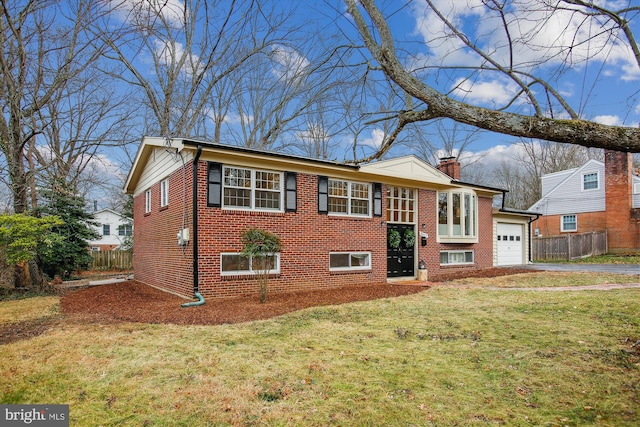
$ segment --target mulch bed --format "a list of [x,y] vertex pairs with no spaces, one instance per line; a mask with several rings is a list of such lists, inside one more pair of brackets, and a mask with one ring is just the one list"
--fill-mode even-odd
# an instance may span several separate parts
[[267,302],[261,305],[257,296],[218,300],[208,299],[203,306],[181,308],[185,300],[179,297],[133,280],[119,283],[64,291],[61,297],[61,310],[64,316],[9,324],[0,326],[0,344],[3,344],[39,335],[63,321],[114,323],[127,322],[162,324],[201,325],[230,324],[270,318],[306,308],[394,297],[413,294],[426,290],[437,281],[441,282],[464,277],[491,277],[522,273],[529,273],[533,270],[510,268],[493,268],[477,271],[455,272],[430,278],[433,282],[425,283],[416,282],[409,284],[372,284],[331,289],[269,294]]
[[[257,294],[253,296],[221,300],[209,299],[202,306],[182,308],[181,304],[186,300],[135,281],[128,281],[111,285],[102,285],[69,292],[61,298],[61,307],[64,314],[80,315],[88,319],[111,322],[167,323],[176,324],[198,324],[203,325],[236,323],[270,318],[309,307],[331,305],[407,295],[425,291],[432,283],[392,284],[372,284],[320,290],[269,294],[267,303],[260,303]],[[532,270],[504,268],[492,268],[476,271],[454,272],[431,279],[445,281],[461,277],[491,277],[528,272]]]
[[355,286],[326,290],[279,293],[270,294],[265,303],[260,303],[258,296],[221,299],[207,299],[204,305],[193,307],[180,307],[187,300],[136,281],[128,281],[121,283],[91,287],[71,292],[61,298],[61,306],[63,314],[80,315],[85,319],[106,322],[165,323],[187,325],[193,324],[206,325],[236,323],[270,318],[309,307],[330,305],[400,296],[421,292],[429,286],[376,284],[364,286]]

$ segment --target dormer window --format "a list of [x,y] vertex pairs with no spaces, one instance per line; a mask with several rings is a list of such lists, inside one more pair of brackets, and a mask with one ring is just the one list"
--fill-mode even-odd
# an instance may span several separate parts
[[599,186],[598,172],[594,172],[590,173],[586,173],[582,175],[583,177],[583,191],[590,190],[596,190],[600,187]]

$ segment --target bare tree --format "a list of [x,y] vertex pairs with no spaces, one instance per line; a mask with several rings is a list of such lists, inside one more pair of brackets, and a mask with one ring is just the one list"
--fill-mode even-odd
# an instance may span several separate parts
[[[470,6],[463,2],[447,2],[451,10],[440,9],[433,0],[425,0],[425,25],[432,28],[430,46],[440,43],[440,49],[434,48],[430,60],[418,65],[420,58],[408,56],[399,41],[395,40],[386,17],[372,0],[345,0],[358,32],[373,60],[370,71],[380,70],[407,94],[406,107],[394,116],[395,130],[374,158],[384,153],[394,136],[409,124],[444,118],[494,132],[521,137],[581,145],[587,147],[640,152],[640,131],[637,127],[609,126],[586,120],[580,114],[586,105],[571,106],[561,92],[558,81],[577,62],[585,63],[597,55],[599,61],[622,50],[632,58],[626,65],[637,70],[640,66],[640,54],[630,23],[640,12],[640,6],[621,6],[619,10],[586,0],[534,0],[502,2],[495,0],[487,0],[477,3],[474,10],[466,10],[465,21],[481,15],[484,22],[463,26],[453,13],[456,8]],[[463,95],[477,82],[488,76],[503,80],[513,88],[512,94],[499,105],[489,107]],[[565,25],[552,43],[545,39],[549,23],[562,16]],[[487,30],[483,34],[465,33],[470,27]],[[597,77],[586,85],[597,84]]]
[[99,54],[93,47],[92,40],[86,37],[86,24],[91,21],[91,2],[79,1],[64,9],[55,1],[43,1],[13,2],[2,0],[0,5],[0,104],[3,113],[0,117],[0,146],[6,159],[13,200],[13,208],[16,213],[24,213],[29,209],[28,196],[33,172],[26,164],[33,165],[33,159],[28,159],[26,153],[29,148],[33,149],[36,135],[41,134],[50,122],[40,120],[41,114],[53,101],[57,93],[98,58]]
[[102,155],[105,148],[121,146],[124,142],[122,137],[131,126],[130,115],[124,100],[128,98],[126,93],[117,93],[98,66],[103,69],[107,64],[96,64],[79,73],[63,87],[54,92],[50,102],[38,112],[38,121],[48,124],[44,129],[33,152],[39,168],[34,171],[37,180],[41,185],[59,180],[67,183],[73,191],[83,197],[100,188],[105,189],[112,185],[113,177],[105,172],[109,165],[103,164],[109,160]]
[[195,129],[200,134],[208,134],[203,128],[203,117],[210,113],[210,97],[218,83],[238,71],[243,64],[258,53],[270,51],[271,47],[280,41],[277,31],[287,17],[287,13],[279,14],[274,10],[270,11],[258,1],[216,1],[192,0],[180,3],[157,1],[134,2],[122,1],[116,5],[108,19],[96,25],[96,33],[109,48],[108,57],[122,64],[124,68],[113,76],[140,90],[142,98],[156,122],[154,131],[162,135],[191,136]]
[[460,123],[442,119],[443,120],[435,120],[431,128],[435,129],[435,133],[429,130],[424,124],[416,123],[407,126],[411,148],[422,158],[434,166],[438,164],[440,159],[444,157],[453,157],[462,163],[461,167],[461,172],[482,159],[482,156],[476,156],[470,157],[470,146],[478,139],[482,132],[480,129],[467,126]]

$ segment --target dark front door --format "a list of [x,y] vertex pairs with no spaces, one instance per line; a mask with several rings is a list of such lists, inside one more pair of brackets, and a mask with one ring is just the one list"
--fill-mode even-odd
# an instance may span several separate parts
[[387,277],[411,277],[415,276],[414,263],[415,232],[413,224],[387,224]]

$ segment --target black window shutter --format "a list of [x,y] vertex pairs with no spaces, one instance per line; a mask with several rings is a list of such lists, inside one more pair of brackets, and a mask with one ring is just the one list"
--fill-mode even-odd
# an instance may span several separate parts
[[222,187],[222,164],[215,162],[208,162],[208,193],[207,206],[212,207],[221,207]]
[[373,183],[373,215],[377,217],[382,216],[382,183]]
[[318,176],[318,213],[324,214],[328,213],[328,176]]
[[296,212],[297,208],[297,174],[294,172],[285,172],[285,184],[286,186],[285,199],[286,212]]

